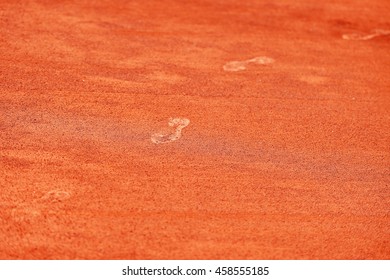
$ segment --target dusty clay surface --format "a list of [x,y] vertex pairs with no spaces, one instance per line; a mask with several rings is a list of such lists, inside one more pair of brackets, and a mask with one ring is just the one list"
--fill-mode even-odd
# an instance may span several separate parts
[[0,259],[390,259],[390,239],[390,105],[390,2],[385,0],[277,1],[225,1],[209,0],[187,1],[0,1]]

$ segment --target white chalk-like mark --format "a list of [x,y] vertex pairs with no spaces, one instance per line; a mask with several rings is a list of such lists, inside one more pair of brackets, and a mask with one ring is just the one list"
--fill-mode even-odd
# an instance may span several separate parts
[[242,61],[231,61],[227,63],[223,66],[223,69],[226,71],[233,71],[231,72],[237,71],[241,71],[246,69],[248,64],[252,64],[250,63],[264,65],[270,64],[274,62],[274,59],[273,59],[269,57],[261,56],[263,57],[257,57],[250,59]]
[[189,119],[183,118],[170,118],[168,122],[169,126],[175,129],[172,133],[156,133],[151,136],[151,141],[156,144],[167,143],[180,139],[182,135],[182,129],[187,126],[188,126],[190,122]]
[[346,40],[369,40],[374,38],[380,36],[390,35],[390,30],[376,29],[371,31],[373,32],[370,34],[366,34],[366,35],[354,33],[350,34],[346,34],[342,35],[342,38]]
[[43,201],[54,202],[61,202],[70,198],[70,196],[71,196],[69,192],[61,190],[51,190],[41,197],[42,202]]

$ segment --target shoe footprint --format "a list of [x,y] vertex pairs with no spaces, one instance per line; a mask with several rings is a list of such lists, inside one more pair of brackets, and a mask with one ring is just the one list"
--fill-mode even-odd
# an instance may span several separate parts
[[189,119],[183,118],[170,118],[168,122],[168,125],[174,129],[174,131],[166,133],[160,132],[156,133],[151,136],[151,141],[156,144],[167,143],[180,139],[182,135],[182,132],[181,132],[184,127],[188,126],[190,122]]
[[231,61],[227,63],[223,66],[223,69],[226,71],[232,71],[230,72],[236,71],[240,71],[245,70],[248,64],[258,64],[263,65],[270,64],[274,62],[274,59],[267,57],[256,57],[254,58],[242,61]]
[[19,205],[11,211],[11,216],[14,221],[18,222],[29,223],[34,221],[40,218],[45,210],[44,205],[48,203],[61,202],[65,200],[70,198],[71,194],[69,192],[61,190],[51,190],[46,193],[40,198],[35,200],[30,204],[21,204]]
[[52,190],[44,194],[40,199],[40,201],[45,202],[61,202],[70,198],[71,194],[69,192],[61,190]]
[[346,40],[369,40],[374,38],[380,36],[390,35],[390,30],[376,29],[371,31],[373,32],[373,33],[365,35],[354,33],[350,34],[346,34],[342,35],[342,38]]

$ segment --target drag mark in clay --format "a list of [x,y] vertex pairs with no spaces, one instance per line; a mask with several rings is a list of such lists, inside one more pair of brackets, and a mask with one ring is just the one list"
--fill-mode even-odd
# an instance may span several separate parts
[[250,59],[242,61],[231,61],[225,64],[223,67],[224,70],[232,72],[245,70],[248,64],[254,64],[263,65],[270,64],[274,62],[274,59],[268,57],[262,56],[264,57],[257,57]]
[[182,135],[182,129],[187,126],[188,126],[190,122],[189,119],[185,118],[170,118],[167,124],[175,130],[170,133],[164,133],[160,132],[156,133],[151,136],[151,141],[156,144],[168,143],[180,139]]
[[346,40],[369,40],[374,38],[380,36],[390,35],[390,30],[376,29],[374,30],[373,30],[371,34],[364,35],[355,33],[351,34],[346,34],[342,35],[342,38]]

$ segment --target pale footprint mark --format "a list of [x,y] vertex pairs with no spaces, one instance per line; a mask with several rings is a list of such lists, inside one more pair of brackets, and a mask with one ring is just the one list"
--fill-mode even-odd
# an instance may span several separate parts
[[390,35],[390,30],[376,29],[371,31],[374,33],[365,35],[354,33],[350,34],[346,34],[342,35],[342,38],[346,40],[369,40],[374,38],[380,36]]
[[252,63],[264,65],[273,63],[274,61],[275,60],[269,57],[255,57],[255,58],[247,60],[248,63]]
[[41,197],[40,201],[51,202],[61,202],[70,198],[70,196],[71,196],[69,192],[61,190],[51,190]]
[[223,69],[226,71],[241,71],[246,69],[246,61],[231,61],[227,63],[223,66]]
[[11,212],[11,216],[14,221],[19,222],[32,222],[38,219],[42,215],[43,207],[42,203],[53,202],[61,202],[70,198],[72,196],[69,192],[61,190],[51,190],[46,193],[39,199],[34,200],[31,205],[27,204],[26,205],[22,204],[15,208]]
[[247,65],[253,63],[253,64],[257,64],[264,65],[273,63],[275,61],[272,58],[263,56],[264,57],[257,57],[250,59],[242,61],[231,61],[227,63],[223,66],[223,69],[226,71],[241,71],[246,69]]
[[176,130],[171,133],[156,133],[151,136],[151,141],[156,144],[167,143],[180,139],[182,135],[182,129],[189,125],[190,121],[186,118],[170,118],[168,122],[168,126],[175,128],[175,129]]

